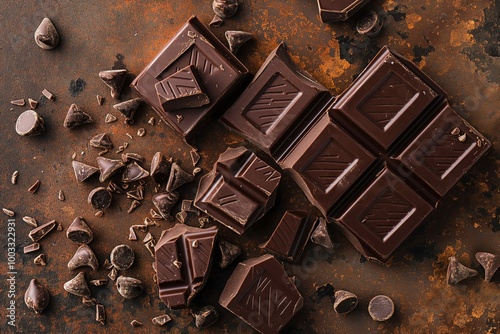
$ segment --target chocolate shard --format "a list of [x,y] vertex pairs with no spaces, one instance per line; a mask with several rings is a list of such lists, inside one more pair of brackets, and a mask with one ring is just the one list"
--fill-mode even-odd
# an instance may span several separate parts
[[171,210],[178,200],[180,196],[177,192],[169,193],[171,192],[166,192],[162,193],[157,193],[152,197],[152,201],[155,206],[161,215],[165,220],[170,220],[171,218],[170,212]]
[[121,155],[122,161],[126,163],[129,162],[133,161],[142,162],[144,161],[144,157],[141,155],[137,153],[133,153],[131,152],[129,153],[124,153]]
[[133,327],[142,327],[143,325],[143,323],[135,319],[131,321],[130,325]]
[[93,232],[85,221],[82,217],[76,217],[68,228],[66,234],[67,238],[73,242],[77,244],[86,244],[90,243],[93,239]]
[[254,38],[254,34],[248,32],[242,31],[229,30],[225,32],[225,36],[229,46],[230,51],[234,54],[236,54],[240,47],[250,40]]
[[163,314],[165,315],[162,315],[155,317],[152,319],[152,323],[158,326],[163,326],[172,320],[171,319],[167,314]]
[[157,93],[159,101],[165,112],[172,112],[180,109],[201,107],[210,103],[210,99],[206,94],[197,70],[193,65],[189,65],[155,84],[156,93]]
[[309,215],[307,211],[286,211],[270,238],[262,247],[274,253],[285,260],[293,262],[298,262],[302,254],[309,239],[315,224],[315,219]]
[[107,70],[99,72],[99,77],[111,90],[111,94],[112,98],[117,99],[119,98],[127,75],[127,69],[118,69],[116,70]]
[[96,321],[102,323],[100,324],[105,325],[106,319],[106,314],[105,307],[101,304],[96,304]]
[[36,228],[31,230],[28,235],[33,242],[36,242],[40,240],[56,227],[56,222],[57,221],[53,220],[39,226]]
[[138,297],[142,292],[144,287],[142,281],[133,277],[119,276],[116,281],[116,287],[118,291],[124,298],[128,299],[132,299]]
[[99,169],[95,167],[76,161],[72,161],[72,166],[74,171],[75,177],[77,182],[80,183],[84,181],[88,178],[94,174],[99,171]]
[[150,174],[154,181],[159,184],[162,182],[167,181],[170,174],[171,162],[165,158],[161,152],[156,152],[152,160],[150,170]]
[[49,100],[53,101],[54,99],[55,101],[55,96],[50,92],[46,89],[43,89],[42,92],[41,92],[43,96]]
[[105,119],[105,123],[111,123],[116,121],[117,120],[116,116],[113,115],[109,113],[107,115],[106,113]]
[[52,22],[49,18],[44,18],[40,24],[37,28],[34,34],[34,38],[36,43],[40,48],[45,49],[52,49],[56,47],[59,42],[59,35],[56,28]]
[[46,258],[44,254],[42,254],[44,253],[40,254],[36,257],[33,259],[33,263],[37,265],[46,266]]
[[120,169],[125,166],[125,164],[122,160],[114,159],[110,159],[102,157],[97,157],[96,162],[100,172],[100,177],[99,179],[101,183],[104,182],[113,175]]
[[91,248],[87,244],[82,244],[77,250],[70,261],[69,261],[67,266],[71,270],[75,270],[80,267],[89,266],[95,271],[98,269],[98,262],[97,258]]
[[90,282],[91,284],[98,287],[101,286],[107,285],[108,281],[106,278],[101,278],[103,279],[99,279],[91,280]]
[[32,110],[27,110],[21,113],[17,119],[15,127],[17,133],[22,136],[36,136],[41,134],[45,132],[44,121],[42,117],[38,115],[39,114]]
[[109,149],[113,148],[113,145],[108,134],[106,133],[102,133],[93,137],[90,141],[90,145],[97,148]]
[[26,104],[24,99],[18,99],[10,101],[11,104],[18,106],[24,106]]
[[167,183],[166,190],[169,192],[173,191],[185,184],[193,181],[194,179],[194,175],[190,174],[182,169],[178,164],[174,162],[171,166],[170,173],[170,175]]
[[468,278],[478,276],[478,272],[475,270],[467,267],[459,262],[453,255],[452,257],[449,257],[449,264],[447,270],[446,279],[448,284],[453,285],[458,283]]
[[32,279],[25,293],[24,297],[24,301],[28,308],[32,309],[36,314],[40,314],[48,305],[50,301],[50,294],[48,290],[34,279]]
[[113,109],[114,108],[120,112],[124,117],[125,115],[125,122],[131,125],[134,121],[134,117],[137,110],[143,99],[139,98],[135,98],[113,105]]
[[40,244],[35,242],[36,243],[29,244],[31,245],[24,246],[23,251],[24,255],[25,254],[37,251],[40,249]]
[[500,258],[498,255],[490,253],[484,252],[477,252],[475,255],[476,260],[479,262],[484,269],[485,273],[485,277],[484,278],[486,282],[490,282],[493,276],[500,266]]
[[67,128],[74,128],[83,124],[94,123],[94,121],[91,116],[86,113],[79,108],[76,104],[72,104],[69,109],[67,113],[64,121],[63,126]]
[[112,200],[112,194],[110,190],[105,187],[99,187],[94,189],[89,193],[88,198],[88,203],[96,210],[104,210],[108,208],[111,204]]
[[91,295],[90,290],[85,279],[85,275],[84,272],[79,272],[74,278],[64,283],[63,288],[68,292],[77,296],[84,297],[90,297]]
[[224,22],[224,20],[217,15],[214,15],[214,16],[209,24],[210,27],[220,27]]
[[[260,333],[278,333],[303,306],[303,299],[296,287],[288,277],[282,265],[271,255],[265,255],[240,262],[226,284],[218,302]],[[281,292],[276,295],[276,291]]]
[[366,15],[357,22],[356,29],[359,34],[364,35],[370,37],[375,37],[379,35],[383,27],[383,19],[374,11],[372,11]]
[[227,268],[230,264],[234,262],[234,260],[242,254],[242,250],[240,247],[229,242],[224,240],[220,240],[218,244],[221,254],[221,259],[219,262],[219,267],[222,268]]
[[124,245],[119,245],[114,248],[111,252],[110,256],[110,260],[114,267],[118,270],[125,270],[131,267],[134,262],[135,258],[135,254],[133,250],[130,246],[123,244]]
[[342,1],[322,0],[317,0],[318,4],[320,17],[321,21],[325,23],[328,22],[345,21],[346,20],[357,12],[365,5],[371,1],[369,0],[346,0]]
[[206,328],[214,324],[219,318],[219,313],[217,309],[213,306],[212,305],[208,305],[208,306],[203,307],[195,312],[192,313],[195,318],[195,324],[197,328],[201,329]]
[[[160,297],[165,304],[172,309],[184,308],[188,306],[193,297],[202,289],[208,277],[211,267],[215,239],[218,230],[216,226],[208,228],[201,229],[180,224],[176,224],[174,227],[166,231],[160,239],[155,247],[155,260],[158,277],[157,282]],[[196,239],[198,242],[198,247],[191,246]]]
[[212,8],[215,14],[221,18],[228,18],[233,16],[237,12],[238,6],[238,0],[214,0],[212,4]]
[[318,223],[316,227],[312,233],[310,238],[312,242],[322,246],[327,249],[333,250],[334,246],[329,234],[327,226],[327,220],[321,217],[318,219]]
[[381,322],[386,321],[390,319],[394,313],[394,304],[392,300],[387,296],[383,295],[379,295],[372,298],[369,304],[368,309],[369,313],[373,320]]
[[34,100],[30,98],[28,98],[28,102],[30,107],[32,110],[36,109],[36,108],[38,105],[38,101]]
[[149,172],[142,168],[138,163],[134,161],[134,162],[127,164],[122,175],[122,182],[127,183],[134,182],[149,176]]
[[346,314],[352,311],[356,307],[358,303],[358,299],[356,295],[348,291],[342,290],[338,290],[335,292],[335,296],[334,309],[337,313],[342,314]]
[[229,148],[221,154],[212,171],[201,178],[195,200],[195,206],[237,233],[241,234],[258,220],[274,205],[276,190],[281,179],[281,174],[258,157],[251,151],[243,147]]

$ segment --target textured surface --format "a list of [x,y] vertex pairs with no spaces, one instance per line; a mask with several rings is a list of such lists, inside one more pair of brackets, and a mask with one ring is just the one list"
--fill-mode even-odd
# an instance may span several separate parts
[[[206,24],[212,19],[211,1],[86,1],[46,0],[22,2],[3,0],[0,13],[0,26],[4,34],[0,44],[1,76],[0,123],[2,155],[0,163],[0,205],[16,211],[17,280],[16,303],[18,331],[27,333],[87,331],[130,332],[132,318],[145,323],[133,332],[206,333],[237,332],[252,333],[251,329],[222,307],[219,323],[202,331],[197,329],[188,310],[170,312],[159,298],[153,280],[152,258],[141,242],[144,233],[138,231],[139,242],[128,242],[128,226],[142,222],[152,206],[145,202],[131,214],[126,213],[130,202],[119,195],[102,218],[93,217],[93,209],[84,202],[90,190],[100,185],[96,175],[77,185],[71,165],[71,154],[78,153],[77,160],[95,166],[95,158],[99,150],[88,147],[88,140],[98,133],[108,132],[116,148],[125,141],[131,144],[126,151],[142,153],[149,162],[157,150],[182,162],[183,168],[191,166],[190,150],[144,103],[137,112],[134,125],[126,127],[121,116],[113,108],[109,90],[98,77],[98,71],[125,66],[136,76],[193,13]],[[499,2],[494,0],[416,1],[374,0],[366,9],[387,10],[386,27],[376,39],[368,39],[355,34],[356,16],[344,23],[321,24],[317,4],[315,0],[244,0],[235,16],[213,31],[223,41],[225,29],[253,31],[257,39],[239,49],[238,56],[254,74],[271,51],[284,39],[296,62],[336,95],[346,89],[381,46],[387,44],[412,60],[450,94],[452,106],[493,143],[493,150],[446,195],[435,212],[395,254],[392,263],[382,266],[364,261],[350,244],[336,229],[332,229],[334,242],[341,245],[330,254],[309,244],[299,265],[286,265],[287,270],[298,278],[298,290],[304,297],[304,308],[292,319],[288,333],[470,333],[498,333],[500,318],[498,307],[499,277],[497,272],[490,285],[477,277],[462,285],[448,287],[445,280],[448,257],[455,255],[461,262],[482,272],[473,255],[477,251],[500,252],[500,145],[500,112]],[[95,233],[95,240],[90,244],[101,264],[117,244],[129,243],[138,257],[126,274],[143,280],[146,291],[137,299],[124,301],[112,284],[99,288],[91,286],[92,292],[106,308],[107,323],[105,327],[95,321],[95,310],[63,291],[62,284],[75,276],[65,266],[78,247],[68,240],[63,232],[53,231],[39,242],[47,258],[47,267],[36,266],[31,262],[38,253],[22,254],[22,247],[32,243],[27,234],[31,227],[21,220],[24,215],[34,216],[40,224],[56,218],[66,229],[77,215],[84,217]],[[311,209],[311,205],[290,177],[284,173],[274,208],[258,228],[239,238],[221,227],[219,234],[243,247],[242,260],[262,254],[257,245],[268,239],[285,210]],[[199,164],[205,174],[228,145],[235,146],[245,141],[215,122],[207,122],[211,132],[200,134],[194,143],[202,157]],[[10,100],[29,97],[40,101],[36,110],[46,121],[47,133],[36,138],[21,138],[14,131],[15,120],[24,109],[10,104]],[[347,316],[336,315],[329,298],[318,299],[314,288],[327,283],[354,292],[361,299],[358,307]],[[193,301],[193,309],[216,304],[224,283],[235,268],[235,264],[224,270],[214,267],[206,287]],[[23,296],[31,278],[35,278],[51,292],[51,302],[39,318],[23,304]],[[50,17],[62,37],[58,47],[49,51],[40,49],[34,42],[33,32],[45,16]],[[395,301],[396,313],[387,323],[375,323],[367,313],[368,301],[377,294],[385,294]],[[69,132],[61,127],[70,103],[78,104],[95,119],[96,124]],[[7,216],[1,215],[0,251],[2,255],[2,275],[6,275]],[[149,319],[167,312],[173,319],[163,330],[155,327]],[[0,308],[6,307],[8,286],[3,278],[0,282]],[[163,221],[160,227],[151,227],[150,231],[158,240],[161,230],[174,225]],[[109,272],[101,268],[96,272],[88,271],[88,279],[104,278]],[[26,191],[38,177],[43,183],[34,196]],[[183,189],[183,198],[193,199],[196,188],[195,184]],[[55,102],[39,98],[44,87],[56,96]],[[119,116],[118,122],[103,124],[107,112]],[[146,202],[151,199],[153,184],[147,179]],[[13,333],[2,316],[0,332]],[[9,179],[15,170],[19,171],[18,184],[12,185]],[[148,131],[143,138],[134,135],[141,126]],[[58,189],[64,190],[66,200],[62,202],[57,199]],[[96,94],[106,97],[102,107],[96,103]],[[153,127],[146,122],[154,115],[158,123]],[[135,96],[126,88],[122,100]],[[190,216],[188,224],[197,225],[196,217]],[[87,83],[75,87],[71,81]]]

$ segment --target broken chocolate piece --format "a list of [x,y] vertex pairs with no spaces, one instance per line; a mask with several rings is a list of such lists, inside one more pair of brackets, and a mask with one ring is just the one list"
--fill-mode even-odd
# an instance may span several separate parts
[[383,27],[383,20],[375,11],[371,11],[371,12],[362,18],[357,22],[356,29],[359,34],[368,36],[369,37],[375,37],[379,35]]
[[40,254],[36,257],[33,259],[33,263],[37,265],[47,266],[46,265],[46,259],[44,253]]
[[99,95],[96,95],[97,102],[99,106],[103,105],[104,101],[105,98]]
[[82,303],[87,306],[94,306],[98,304],[99,302],[96,298],[92,297],[88,297],[84,296],[83,298],[82,296]]
[[303,299],[293,282],[288,278],[282,264],[271,255],[265,255],[240,262],[229,279],[219,299],[219,303],[255,329],[261,333],[278,333],[303,306]]
[[133,327],[139,327],[143,326],[143,323],[135,319],[131,321],[130,325]]
[[63,191],[61,190],[59,190],[58,195],[58,200],[63,201],[65,200],[65,196]]
[[111,252],[110,256],[110,260],[114,267],[118,270],[124,270],[130,268],[134,262],[135,256],[133,249],[129,246],[124,244],[115,247]]
[[139,128],[137,131],[137,135],[138,137],[142,137],[146,134],[146,130],[143,128]]
[[36,219],[32,217],[26,216],[25,215],[22,219],[25,223],[31,226],[36,227],[38,226]]
[[134,161],[134,162],[127,164],[122,175],[122,182],[127,183],[134,182],[149,176],[149,172],[142,168],[138,163]]
[[198,152],[194,149],[190,151],[190,156],[194,167],[198,163],[200,159],[200,154],[199,156]]
[[28,308],[32,309],[36,314],[40,314],[48,305],[50,300],[50,294],[46,288],[40,284],[34,279],[32,279],[25,293],[24,297],[24,301]]
[[332,302],[332,304],[335,300],[334,293],[335,295],[335,290],[332,284],[331,283],[327,283],[323,285],[316,287],[316,290],[312,297],[311,297],[313,301],[317,302],[317,303],[321,301],[323,298],[328,297]]
[[106,133],[102,133],[93,137],[90,141],[90,145],[97,148],[102,148],[108,150],[114,147],[113,146],[113,145],[108,134]]
[[129,210],[128,208],[127,213],[131,213],[139,206],[140,206],[141,203],[137,200],[134,199],[130,205]]
[[232,263],[233,263],[236,258],[241,255],[242,251],[242,249],[236,245],[235,245],[224,240],[220,240],[218,244],[221,254],[221,259],[219,263],[219,267],[222,268],[226,268]]
[[169,322],[171,321],[171,317],[165,314],[163,315],[162,315],[155,317],[152,319],[152,323],[158,326],[163,326]]
[[40,249],[40,244],[36,242],[34,243],[33,243],[24,247],[23,250],[24,254],[25,254],[37,251]]
[[328,22],[345,21],[346,20],[357,12],[365,5],[371,0],[345,0],[341,1],[331,0],[317,0],[318,4],[320,17],[321,21],[325,23]]
[[238,6],[238,0],[214,0],[212,6],[212,8],[215,14],[222,19],[232,17],[237,12]]
[[98,269],[98,261],[94,253],[90,247],[86,244],[82,244],[77,250],[72,258],[67,265],[70,270],[75,270],[80,267],[89,266],[95,271]]
[[108,208],[111,204],[112,200],[112,195],[111,191],[104,187],[99,187],[94,189],[89,193],[88,198],[88,203],[92,205],[92,207],[96,210],[104,210]]
[[41,93],[42,93],[43,96],[49,100],[55,100],[55,96],[50,92],[46,89],[43,89]]
[[334,246],[329,234],[327,226],[327,220],[322,217],[321,217],[317,220],[319,221],[310,238],[312,242],[322,246],[327,249],[333,250]]
[[124,298],[128,299],[132,299],[137,297],[141,294],[143,290],[143,286],[142,282],[138,279],[131,277],[119,276],[116,281],[116,286],[118,291]]
[[97,157],[96,162],[100,172],[100,177],[99,179],[101,183],[104,182],[113,175],[121,168],[125,166],[125,164],[123,161],[116,159],[110,159],[102,157]]
[[394,304],[392,300],[387,296],[383,295],[379,295],[372,298],[369,304],[368,309],[369,313],[373,320],[381,322],[386,321],[390,319],[394,313]]
[[479,262],[484,269],[485,273],[485,277],[484,278],[486,282],[490,282],[493,276],[500,266],[500,258],[498,255],[490,253],[484,252],[477,252],[475,255],[476,260]]
[[34,100],[30,98],[28,98],[28,102],[30,106],[30,107],[32,110],[36,109],[37,105],[38,105],[38,101]]
[[28,235],[33,242],[36,242],[40,240],[48,234],[56,225],[56,221],[52,220],[36,228],[31,230]]
[[111,123],[116,121],[117,120],[116,116],[113,115],[109,113],[107,115],[106,113],[105,119],[105,123]]
[[132,241],[136,241],[138,239],[137,236],[137,235],[134,228],[132,227],[129,228],[129,233],[128,240]]
[[190,174],[182,169],[178,164],[174,162],[171,166],[169,178],[167,183],[166,190],[169,192],[175,190],[185,184],[193,181],[194,179],[194,175]]
[[453,255],[452,257],[449,257],[449,263],[446,276],[447,283],[451,285],[456,284],[468,278],[477,276],[478,272],[475,270],[467,267],[459,262]]
[[72,165],[77,182],[81,183],[94,174],[99,171],[99,169],[95,167],[76,161],[72,161]]
[[93,232],[87,224],[82,217],[76,217],[68,228],[66,234],[67,238],[73,242],[77,244],[86,244],[90,243],[93,239]]
[[10,217],[14,217],[15,216],[15,212],[9,209],[3,208],[2,209],[2,210],[6,215]]
[[13,105],[20,106],[24,106],[25,104],[25,100],[23,99],[16,99],[18,100],[13,100],[9,102]]
[[69,293],[82,297],[91,297],[90,289],[89,288],[85,279],[85,275],[84,272],[80,272],[72,279],[63,284],[63,288]]
[[254,35],[251,33],[243,31],[239,31],[229,30],[225,32],[225,36],[229,46],[230,51],[234,54],[236,54],[240,47],[250,40],[254,38]]
[[171,210],[179,198],[179,194],[176,192],[171,193],[166,191],[165,193],[158,193],[152,196],[152,201],[153,203],[161,215],[165,220],[169,220],[171,218],[170,213]]
[[286,260],[293,262],[298,262],[303,252],[311,234],[315,224],[315,219],[309,215],[307,211],[286,211],[270,238],[262,247],[276,254]]
[[154,181],[159,184],[160,183],[168,180],[170,173],[171,162],[165,158],[161,152],[156,152],[153,158],[151,163],[150,174]]
[[117,99],[119,98],[127,75],[127,69],[118,69],[116,70],[107,70],[99,72],[99,76],[102,81],[111,89],[111,94],[112,98]]
[[66,116],[64,121],[63,126],[67,128],[74,128],[83,124],[94,123],[94,121],[91,116],[86,113],[82,110],[75,104],[72,104],[69,109]]
[[109,278],[113,281],[115,281],[118,275],[117,269],[113,266],[110,271],[108,275]]
[[38,115],[39,114],[32,110],[27,110],[21,113],[17,119],[15,127],[18,134],[22,136],[36,136],[41,134],[45,132],[44,122],[43,118]]
[[171,112],[182,109],[200,107],[210,103],[210,99],[206,94],[197,70],[193,65],[189,65],[155,84],[156,93],[157,93],[159,101],[165,112]]
[[210,27],[220,27],[223,23],[224,22],[222,18],[221,19],[218,15],[214,15],[214,16],[209,24]]
[[105,278],[101,279],[99,279],[91,280],[90,283],[91,284],[98,287],[101,286],[103,286],[107,284],[108,282],[109,281]]
[[346,314],[352,311],[356,307],[358,303],[358,299],[356,295],[348,291],[342,290],[338,290],[335,292],[335,296],[334,309],[337,313],[342,314]]
[[105,325],[106,320],[106,316],[105,307],[101,304],[96,304],[96,321],[102,323],[100,324]]
[[141,155],[137,153],[123,153],[121,156],[123,162],[127,163],[128,162],[133,161],[142,162],[144,161],[144,157]]
[[38,46],[43,49],[53,49],[58,45],[59,41],[59,35],[55,27],[52,22],[49,18],[44,18],[40,24],[37,28],[34,34],[35,41]]
[[11,177],[11,182],[13,185],[17,184],[17,180],[19,175],[19,173],[16,169],[16,171],[14,171]]
[[181,212],[178,212],[175,216],[178,221],[183,224],[186,222],[188,216],[187,212],[183,211],[179,211]]
[[213,306],[212,305],[209,305],[204,307],[191,314],[195,317],[195,324],[197,328],[201,329],[206,328],[214,324],[219,318],[219,313],[217,309]]
[[[165,304],[172,309],[184,308],[188,306],[193,297],[202,289],[208,277],[210,271],[213,254],[213,248],[218,229],[214,226],[206,229],[201,229],[180,224],[176,224],[174,227],[166,231],[160,238],[155,248],[155,257],[158,279],[158,288],[160,297]],[[193,247],[192,242],[198,240],[198,247]]]
[[36,180],[34,184],[28,188],[28,191],[33,194],[35,194],[38,190],[40,188],[41,182],[40,180]]
[[135,98],[113,105],[113,109],[114,108],[120,112],[124,117],[125,115],[125,122],[131,125],[134,121],[134,117],[137,110],[143,99],[139,98]]

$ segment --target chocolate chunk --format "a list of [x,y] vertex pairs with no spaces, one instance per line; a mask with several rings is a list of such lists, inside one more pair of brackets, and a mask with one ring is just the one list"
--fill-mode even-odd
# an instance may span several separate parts
[[106,316],[105,307],[101,304],[96,304],[96,321],[102,323],[100,324],[105,325],[106,320]]
[[53,220],[39,226],[36,228],[31,230],[28,235],[33,242],[36,242],[40,240],[48,234],[56,225],[56,222],[57,221]]
[[107,115],[106,113],[105,119],[105,123],[111,123],[116,121],[117,120],[116,116],[113,115],[108,113]]
[[104,187],[99,187],[94,189],[89,193],[88,198],[88,203],[91,204],[94,209],[99,210],[104,210],[108,208],[111,204],[112,199],[112,195],[111,191]]
[[44,120],[35,111],[31,110],[27,110],[21,113],[17,119],[15,128],[17,133],[22,136],[36,136],[41,134],[45,132]]
[[254,38],[254,34],[243,31],[242,31],[229,30],[225,32],[225,36],[229,46],[230,51],[234,54],[236,54],[240,47],[250,40]]
[[171,321],[171,317],[165,314],[163,315],[162,315],[155,317],[152,319],[152,323],[158,326],[163,326],[169,322]]
[[358,303],[358,299],[357,296],[352,293],[348,291],[342,290],[338,290],[335,292],[335,296],[334,309],[337,313],[342,314],[346,314],[352,311],[356,307]]
[[46,266],[46,258],[44,254],[39,254],[38,256],[33,259],[33,263],[37,265]]
[[64,121],[63,126],[67,128],[74,128],[83,124],[91,123],[95,123],[91,116],[86,113],[82,110],[75,104],[72,104],[69,109],[66,116]]
[[160,152],[156,152],[152,160],[150,170],[150,174],[154,181],[159,184],[160,183],[168,180],[170,173],[171,162],[166,159]]
[[[158,278],[158,288],[160,297],[165,304],[172,309],[184,308],[188,306],[193,297],[202,289],[208,277],[210,271],[214,244],[218,229],[215,227],[201,229],[180,224],[176,224],[173,228],[167,230],[159,240],[155,248],[155,260]],[[196,239],[198,242],[198,247],[191,246]]]
[[212,7],[215,14],[219,17],[225,19],[223,18],[228,18],[233,16],[237,12],[238,6],[238,0],[214,0],[212,4]]
[[206,328],[214,324],[219,318],[219,313],[217,309],[213,306],[212,305],[208,305],[208,306],[203,307],[192,314],[195,318],[195,324],[197,328],[201,329]]
[[27,216],[24,216],[22,219],[25,223],[31,226],[36,227],[38,226],[38,224],[35,218]]
[[329,234],[327,226],[327,220],[321,217],[317,220],[319,221],[310,238],[312,242],[322,246],[327,249],[329,249],[333,250],[334,246]]
[[325,0],[318,0],[318,4],[320,17],[321,21],[326,23],[327,22],[344,21],[356,13],[360,9],[365,5],[371,1],[369,0],[343,0],[339,1]]
[[77,296],[84,297],[90,297],[91,295],[90,290],[85,279],[85,275],[84,272],[80,272],[72,279],[63,284],[63,288],[68,292]]
[[371,11],[371,12],[362,18],[357,22],[356,29],[359,34],[368,36],[369,37],[375,37],[379,35],[383,27],[383,20],[375,11]]
[[41,184],[41,181],[40,180],[36,180],[35,183],[28,188],[28,192],[33,193],[31,194],[35,194],[39,189]]
[[384,295],[380,295],[373,297],[370,301],[368,308],[369,313],[373,320],[381,322],[386,321],[390,319],[394,313],[394,304],[392,300],[388,297]]
[[133,182],[137,181],[146,177],[149,176],[149,172],[142,168],[138,163],[134,161],[134,162],[127,164],[122,175],[122,182],[126,183]]
[[16,99],[18,100],[13,100],[9,102],[13,105],[20,106],[24,106],[26,104],[24,99]]
[[178,200],[179,198],[179,194],[175,192],[171,193],[167,192],[168,193],[159,193],[155,194],[152,198],[153,203],[161,215],[165,220],[169,220],[171,218],[170,213],[170,212],[172,208]]
[[124,162],[120,160],[109,159],[102,157],[97,157],[96,162],[100,172],[100,177],[99,179],[101,183],[104,182],[113,175],[120,169],[125,166]]
[[37,28],[34,34],[35,41],[38,46],[43,49],[53,49],[58,45],[59,41],[59,35],[55,27],[52,22],[49,18],[44,18],[40,24]]
[[181,168],[178,164],[174,162],[171,166],[169,178],[167,183],[166,190],[169,192],[175,190],[185,184],[193,181],[194,179],[194,175],[188,173]]
[[67,238],[73,242],[77,244],[86,244],[90,243],[93,239],[93,232],[87,224],[82,217],[76,217],[68,228],[66,234]]
[[146,132],[147,131],[143,128],[139,128],[137,131],[137,135],[138,137],[142,137],[145,136]]
[[[196,17],[192,17],[178,32],[165,47],[137,77],[130,85],[159,115],[169,125],[181,136],[186,137],[198,129],[206,127],[206,121],[212,113],[224,107],[235,92],[247,78],[248,71],[245,67]],[[155,87],[161,81],[182,69],[190,65],[194,66],[199,76],[199,81],[203,87],[210,103],[194,109],[190,108],[179,109],[174,112],[166,112],[163,108],[157,94]],[[178,115],[182,120],[178,122]]]
[[227,268],[230,264],[234,262],[235,259],[241,255],[242,251],[242,249],[236,245],[235,245],[224,240],[220,240],[218,244],[221,254],[221,259],[219,263],[219,267],[222,268]]
[[40,249],[40,244],[36,242],[34,243],[33,243],[24,247],[23,250],[24,254],[25,254],[37,251]]
[[133,161],[142,162],[144,161],[144,157],[141,155],[137,153],[123,153],[121,156],[123,162],[125,162],[125,163]]
[[113,145],[107,133],[102,133],[93,137],[90,141],[90,145],[97,148],[101,148],[109,150],[109,149],[113,148]]
[[118,69],[116,70],[107,70],[99,72],[99,77],[111,90],[111,94],[112,98],[117,99],[119,98],[127,75],[127,69]]
[[32,279],[25,293],[24,297],[24,301],[28,308],[32,310],[37,314],[40,314],[48,305],[50,301],[50,294],[48,290],[34,279]]
[[484,252],[477,252],[475,255],[476,260],[479,262],[484,269],[485,273],[485,278],[484,278],[486,282],[490,282],[493,276],[500,266],[500,258],[498,255],[490,253]]
[[453,285],[458,283],[468,278],[477,276],[479,274],[476,270],[469,268],[462,264],[453,256],[449,258],[449,264],[447,270],[446,279],[448,284]]
[[89,266],[95,271],[98,269],[98,262],[97,258],[91,248],[87,244],[82,244],[77,250],[72,258],[67,265],[70,270],[75,270],[80,267]]
[[280,257],[288,261],[295,262],[299,261],[311,234],[315,224],[315,219],[309,215],[307,211],[286,211],[270,238],[262,247],[276,254]]
[[321,286],[315,288],[317,289],[312,297],[312,301],[319,302],[324,298],[328,296],[333,303],[335,300],[335,290],[332,284],[328,283],[325,284]]
[[229,279],[219,299],[219,303],[251,326],[260,333],[278,333],[303,306],[303,299],[292,281],[288,279],[286,273],[281,264],[271,255],[264,255],[259,257],[240,262]]
[[121,112],[124,117],[125,115],[125,122],[131,125],[134,121],[134,117],[137,110],[143,99],[139,98],[135,98],[130,100],[129,100],[113,105],[114,106],[112,107]]
[[130,268],[134,262],[135,256],[133,249],[127,245],[120,245],[115,247],[112,251],[110,255],[110,260],[114,267],[118,270],[124,270]]
[[195,200],[195,206],[237,233],[241,234],[258,220],[274,205],[276,190],[281,178],[281,174],[258,157],[251,151],[243,147],[230,148],[220,155],[211,172],[201,178]]
[[99,171],[99,169],[95,167],[76,161],[72,161],[72,165],[77,182],[81,183],[94,174]]
[[210,27],[220,27],[223,23],[224,22],[222,18],[221,19],[218,15],[214,15],[214,16],[209,24]]
[[124,298],[128,299],[132,299],[138,297],[142,293],[143,289],[143,283],[138,279],[131,277],[119,276],[116,281],[116,287],[118,291]]
[[43,89],[41,93],[42,93],[43,96],[49,100],[55,100],[55,96],[50,92],[46,89]]
[[116,268],[112,266],[112,267],[108,275],[108,276],[112,281],[116,281],[118,274],[118,273]]
[[166,113],[187,108],[195,108],[210,104],[210,99],[206,94],[197,70],[193,65],[189,65],[155,84],[155,87],[158,98],[163,109]]

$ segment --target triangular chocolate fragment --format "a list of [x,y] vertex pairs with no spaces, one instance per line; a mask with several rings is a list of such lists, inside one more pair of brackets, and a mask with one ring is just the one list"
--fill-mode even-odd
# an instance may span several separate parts
[[140,98],[135,98],[113,105],[114,108],[124,115],[126,119],[125,120],[126,123],[131,124],[135,121],[133,120],[135,113],[142,101],[142,99]]
[[466,266],[461,263],[452,255],[449,259],[449,263],[446,276],[447,283],[451,285],[456,284],[468,278],[477,276],[479,272]]
[[73,167],[76,180],[80,183],[84,181],[92,175],[96,173],[99,169],[95,167],[76,161],[72,161],[72,167]]
[[121,160],[104,158],[105,157],[97,157],[96,160],[97,165],[100,171],[100,179],[99,177],[100,182],[104,182],[126,164]]
[[70,225],[67,230],[66,234],[67,238],[77,244],[86,244],[90,243],[93,239],[93,232],[85,221],[82,217],[76,217]]
[[235,245],[224,240],[220,240],[219,243],[219,248],[221,252],[221,259],[219,263],[219,267],[221,268],[225,268],[229,266],[242,252],[242,249],[236,245]]
[[209,24],[210,27],[220,27],[224,22],[224,20],[217,15],[214,15],[213,19],[212,20]]
[[156,93],[165,112],[171,112],[181,109],[194,108],[209,104],[210,100],[203,88],[197,70],[193,65],[189,65],[173,74],[161,81],[155,84]]
[[128,164],[125,169],[122,175],[122,182],[126,183],[131,182],[137,181],[148,176],[149,176],[149,172],[147,171],[136,162],[135,161],[133,162]]
[[55,27],[52,22],[49,18],[44,18],[36,30],[34,34],[35,41],[37,45],[43,49],[53,49],[58,45],[59,41],[59,35]]
[[68,267],[71,271],[81,267],[87,266],[91,267],[94,271],[98,269],[98,261],[95,254],[91,248],[87,244],[82,244],[75,253],[71,260],[68,263]]
[[179,195],[176,191],[172,193],[158,193],[156,194],[152,197],[152,201],[155,206],[161,215],[165,220],[169,220],[171,218],[170,213],[170,212],[172,208],[178,200],[179,199]]
[[171,167],[170,174],[166,189],[169,192],[174,190],[185,184],[193,181],[194,180],[194,176],[193,175],[188,173],[181,168],[178,164],[174,162]]
[[99,74],[100,79],[111,89],[111,95],[113,99],[118,99],[121,93],[126,77],[127,73],[127,69],[119,69],[117,70],[109,70],[101,71]]
[[334,246],[328,232],[327,226],[326,219],[320,217],[319,222],[317,226],[314,230],[311,236],[311,241],[328,249],[334,249]]
[[85,296],[86,297],[90,297],[91,293],[86,281],[84,272],[79,272],[74,278],[67,282],[63,286],[66,291],[70,293],[81,297]]
[[66,117],[64,121],[63,126],[67,128],[73,128],[83,124],[90,123],[94,123],[94,121],[91,117],[91,116],[81,110],[76,104],[72,104],[69,109],[67,113]]
[[109,149],[113,148],[113,145],[107,133],[102,133],[93,137],[90,141],[90,145],[97,148]]
[[105,123],[111,123],[116,121],[117,120],[116,116],[113,115],[109,113],[107,115],[106,113],[105,119]]
[[159,184],[164,181],[168,180],[170,172],[171,162],[165,158],[165,156],[160,152],[156,152],[152,160],[150,170],[150,174],[154,181]]
[[230,30],[225,32],[225,36],[228,42],[230,51],[234,54],[236,53],[241,46],[251,39],[255,36],[251,33],[246,32],[242,31],[236,31]]

